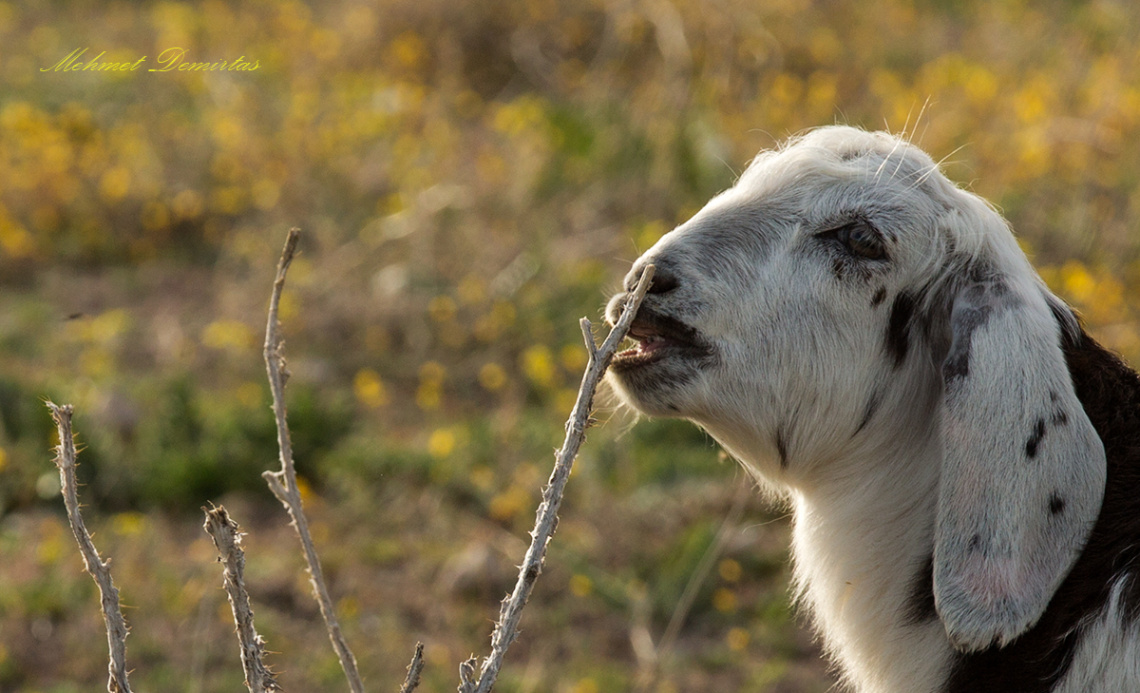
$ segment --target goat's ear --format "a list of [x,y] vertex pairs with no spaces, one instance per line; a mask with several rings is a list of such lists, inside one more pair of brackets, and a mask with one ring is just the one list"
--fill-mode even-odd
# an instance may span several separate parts
[[[1063,327],[1058,317],[1072,318],[1069,310],[1035,281],[992,278],[973,281],[955,291],[950,306],[951,346],[941,369],[945,385],[942,415],[943,458],[935,532],[934,587],[936,608],[954,645],[963,652],[1007,644],[1035,624],[1079,555],[1098,516],[1104,490],[1106,467],[1104,448],[1075,393],[1061,345]],[[1055,300],[1057,315],[1049,306]]]

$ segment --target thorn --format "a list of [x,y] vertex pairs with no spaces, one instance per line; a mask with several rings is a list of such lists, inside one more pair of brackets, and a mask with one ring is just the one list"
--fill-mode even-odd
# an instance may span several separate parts
[[475,671],[475,667],[477,662],[476,658],[473,654],[469,659],[461,663],[460,668],[460,672],[461,680],[464,684],[469,685],[474,684],[473,678]]

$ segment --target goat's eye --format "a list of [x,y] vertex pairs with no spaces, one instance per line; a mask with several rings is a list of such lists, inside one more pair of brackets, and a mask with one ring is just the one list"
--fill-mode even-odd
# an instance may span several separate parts
[[871,260],[881,260],[886,258],[886,251],[879,233],[865,220],[857,219],[824,233],[824,236],[831,237],[843,245],[852,255]]

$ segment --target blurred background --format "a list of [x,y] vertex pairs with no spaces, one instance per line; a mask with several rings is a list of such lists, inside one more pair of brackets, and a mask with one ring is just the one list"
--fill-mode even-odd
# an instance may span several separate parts
[[[344,683],[309,591],[296,540],[259,474],[278,462],[260,345],[272,275],[287,229],[299,225],[304,234],[280,310],[290,366],[289,413],[307,507],[345,631],[372,691],[398,687],[417,638],[428,645],[424,691],[454,690],[460,660],[485,653],[499,600],[510,588],[585,360],[577,319],[596,319],[632,259],[733,181],[754,153],[806,128],[839,122],[906,133],[943,163],[948,176],[1000,206],[1051,287],[1079,309],[1093,334],[1134,363],[1140,362],[1140,42],[1140,5],[1130,0],[882,0],[871,9],[859,0],[527,0],[493,2],[57,2],[0,2],[0,691],[82,691],[104,686],[107,652],[95,593],[66,524],[50,454],[55,435],[43,399],[76,405],[87,521],[112,567],[131,624],[128,657],[137,690],[238,691],[243,681],[231,617],[199,507],[224,502],[246,531],[247,575],[258,622],[285,690],[342,691]],[[497,691],[574,693],[628,690],[652,657],[687,585],[697,591],[683,628],[662,659],[657,691],[825,691],[832,684],[809,635],[787,608],[786,521],[780,511],[749,495],[737,517],[732,510],[744,479],[710,439],[687,423],[631,420],[606,409],[580,456],[547,563]],[[169,48],[186,48],[182,63],[256,64],[257,70],[149,72]],[[71,52],[87,48],[76,62],[145,62],[133,73],[54,70]]]

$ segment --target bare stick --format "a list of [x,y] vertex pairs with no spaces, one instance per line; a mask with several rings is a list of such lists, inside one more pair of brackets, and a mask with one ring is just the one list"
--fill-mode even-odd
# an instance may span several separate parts
[[581,325],[589,353],[589,359],[575,404],[566,426],[566,435],[562,448],[557,452],[555,464],[536,515],[536,525],[531,533],[532,541],[526,554],[513,592],[503,601],[499,620],[492,635],[492,652],[483,662],[477,685],[467,671],[461,668],[460,693],[489,693],[494,684],[508,648],[518,636],[518,627],[521,615],[543,566],[548,544],[556,529],[558,513],[566,483],[590,422],[594,394],[600,381],[628,330],[651,283],[655,268],[649,264],[643,272],[637,287],[627,298],[621,316],[601,346],[596,348],[589,320],[582,318]]
[[219,561],[224,564],[224,584],[231,605],[241,649],[241,659],[246,678],[245,682],[251,693],[271,693],[283,690],[277,684],[274,674],[264,665],[265,642],[254,628],[253,613],[244,583],[245,554],[240,545],[243,536],[236,522],[230,518],[224,507],[202,508],[206,516],[204,529],[211,537],[220,554]]
[[290,516],[303,548],[313,589],[331,641],[353,693],[363,693],[364,689],[357,668],[356,661],[343,636],[323,576],[318,556],[312,540],[297,484],[290,435],[287,423],[284,390],[288,375],[281,349],[282,341],[278,331],[278,309],[287,271],[294,256],[300,229],[290,229],[279,263],[270,302],[264,349],[264,354],[273,400],[282,469],[275,472],[264,472],[263,476],[270,488],[285,507]]
[[412,693],[418,687],[424,666],[423,656],[424,646],[422,642],[417,642],[413,658],[407,669],[408,673],[404,683],[400,690],[400,693]]
[[109,648],[108,682],[107,689],[110,693],[130,693],[125,657],[125,640],[128,634],[128,628],[120,609],[118,591],[114,586],[109,568],[110,559],[103,561],[94,545],[81,516],[77,494],[77,483],[75,471],[77,455],[71,428],[73,409],[71,405],[59,406],[47,401],[47,406],[57,427],[60,442],[55,462],[60,471],[62,492],[70,524],[82,555],[86,570],[94,579],[99,589]]

